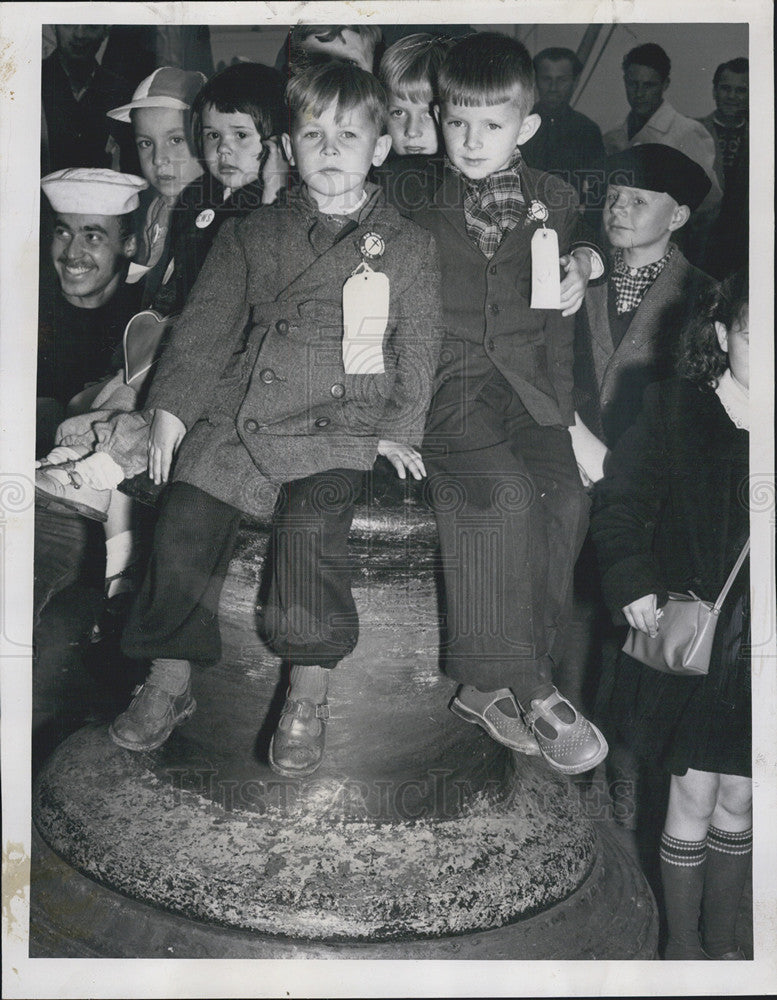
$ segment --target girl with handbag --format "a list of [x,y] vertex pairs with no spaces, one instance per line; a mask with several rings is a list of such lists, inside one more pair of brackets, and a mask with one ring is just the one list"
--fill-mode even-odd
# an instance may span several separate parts
[[[738,271],[702,299],[696,316],[684,333],[677,378],[648,387],[641,417],[613,452],[606,477],[598,484],[591,527],[601,567],[604,596],[611,610],[635,630],[654,636],[659,632],[667,592],[693,593],[705,601],[716,601],[748,537],[748,273]],[[750,660],[748,565],[746,561],[725,597],[715,632],[708,674],[689,676],[661,672],[621,652],[610,708],[615,723],[641,759],[654,761],[671,775],[668,807],[661,840],[661,871],[668,936],[664,959],[745,959],[735,939],[735,921],[751,862],[752,836]]]

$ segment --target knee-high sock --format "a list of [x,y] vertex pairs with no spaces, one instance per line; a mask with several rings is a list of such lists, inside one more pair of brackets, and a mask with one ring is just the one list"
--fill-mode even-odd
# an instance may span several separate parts
[[685,841],[669,836],[664,832],[661,837],[660,858],[665,910],[668,930],[668,939],[664,957],[669,960],[678,959],[701,959],[705,957],[699,940],[699,921],[706,862],[706,841]]
[[750,869],[752,854],[752,828],[741,832],[727,832],[710,825],[707,838],[707,860],[702,907],[702,920],[704,948],[708,955],[714,958],[736,950],[735,928],[742,894]]

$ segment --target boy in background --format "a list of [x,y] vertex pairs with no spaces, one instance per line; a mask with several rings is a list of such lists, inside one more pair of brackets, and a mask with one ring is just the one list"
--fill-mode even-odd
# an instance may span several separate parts
[[[573,422],[572,384],[573,312],[580,306],[596,253],[571,243],[579,219],[577,195],[563,180],[526,168],[518,147],[535,132],[540,120],[530,113],[535,88],[531,60],[522,43],[493,32],[469,36],[450,49],[438,75],[439,120],[451,167],[431,206],[413,216],[434,234],[440,247],[445,332],[424,450],[442,549],[447,615],[446,670],[461,685],[450,706],[456,714],[483,727],[495,740],[523,753],[542,753],[554,769],[573,774],[594,768],[608,752],[604,736],[561,695],[552,683],[553,654],[560,646],[570,595],[573,567],[587,528],[588,499],[583,491],[567,427]],[[532,250],[534,233],[542,228],[556,230],[566,276],[561,284],[560,309],[530,309],[531,276],[541,265]],[[557,253],[544,263],[558,271]]]
[[449,39],[426,33],[404,36],[387,49],[380,63],[379,78],[386,89],[388,100],[388,127],[392,140],[392,150],[384,164],[373,172],[375,179],[384,191],[389,202],[404,214],[428,204],[442,180],[444,159],[440,145],[439,127],[433,115],[438,70],[451,43]]

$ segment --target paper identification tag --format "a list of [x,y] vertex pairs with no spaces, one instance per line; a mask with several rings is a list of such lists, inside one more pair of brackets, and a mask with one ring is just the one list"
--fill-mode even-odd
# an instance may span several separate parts
[[389,314],[389,278],[383,273],[375,272],[365,263],[361,263],[344,284],[342,293],[344,330],[343,334],[342,351],[345,374],[384,374],[383,341]]
[[531,309],[560,309],[560,271],[558,238],[555,230],[544,227],[535,231],[531,241],[531,260],[532,274]]

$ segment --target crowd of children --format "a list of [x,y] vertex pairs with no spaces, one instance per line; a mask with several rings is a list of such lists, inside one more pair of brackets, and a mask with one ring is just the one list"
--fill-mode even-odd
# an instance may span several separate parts
[[[288,693],[270,747],[270,767],[290,778],[314,773],[325,755],[328,673],[355,648],[359,633],[347,558],[349,531],[364,474],[382,454],[403,477],[428,478],[444,565],[444,670],[458,685],[449,708],[515,752],[541,756],[554,770],[573,775],[593,770],[609,752],[604,734],[553,684],[571,608],[573,571],[587,532],[591,491],[607,470],[611,448],[637,417],[642,389],[670,373],[677,340],[698,290],[713,283],[689,265],[672,239],[711,189],[707,173],[686,154],[661,143],[639,144],[608,159],[602,247],[585,225],[576,190],[562,179],[527,166],[520,149],[538,130],[532,60],[521,42],[491,31],[452,40],[422,32],[398,40],[373,64],[379,29],[352,26],[294,29],[279,59],[290,75],[255,64],[236,64],[210,79],[165,66],[140,83],[130,103],[107,113],[133,128],[147,190],[126,281],[140,283],[142,311],[128,318],[122,364],[73,408],[35,474],[38,500],[106,523],[106,615],[119,626],[124,654],[151,664],[147,679],[109,729],[113,741],[130,750],[155,750],[195,709],[190,666],[219,660],[218,600],[242,517],[272,515],[272,577],[264,610],[265,638],[290,671]],[[105,171],[60,170],[42,180],[59,235],[72,223],[71,191],[79,189],[85,206]],[[117,487],[143,473],[165,489],[158,505],[149,557],[141,562],[132,503]],[[109,628],[105,615],[93,637]]]

